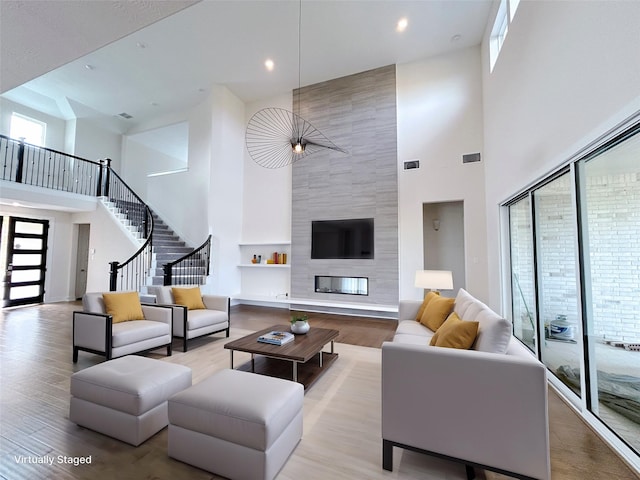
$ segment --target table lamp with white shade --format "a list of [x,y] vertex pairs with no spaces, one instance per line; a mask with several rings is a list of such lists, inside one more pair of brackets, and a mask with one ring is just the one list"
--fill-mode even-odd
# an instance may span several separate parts
[[415,276],[415,286],[419,288],[427,289],[438,292],[441,290],[453,290],[453,279],[451,271],[435,270],[417,270]]

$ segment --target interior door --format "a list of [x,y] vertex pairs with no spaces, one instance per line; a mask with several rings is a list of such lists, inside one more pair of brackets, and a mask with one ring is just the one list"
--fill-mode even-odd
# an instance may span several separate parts
[[6,253],[3,300],[3,307],[44,302],[44,286],[46,270],[46,259],[49,222],[45,220],[15,217],[8,217],[8,224],[7,239],[4,249]]
[[81,299],[86,291],[89,250],[90,224],[78,224],[78,235],[76,261],[75,299]]

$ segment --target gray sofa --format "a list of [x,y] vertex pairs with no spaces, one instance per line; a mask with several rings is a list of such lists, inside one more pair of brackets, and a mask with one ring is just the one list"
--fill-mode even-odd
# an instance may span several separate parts
[[393,470],[393,446],[437,456],[465,464],[468,478],[474,478],[474,466],[525,479],[550,479],[550,464],[546,368],[511,333],[511,324],[461,288],[455,300],[454,310],[462,320],[479,321],[478,335],[471,349],[467,350],[429,346],[433,332],[414,319],[421,301],[402,301],[399,308],[400,319],[394,340],[382,345],[382,413],[383,469]]

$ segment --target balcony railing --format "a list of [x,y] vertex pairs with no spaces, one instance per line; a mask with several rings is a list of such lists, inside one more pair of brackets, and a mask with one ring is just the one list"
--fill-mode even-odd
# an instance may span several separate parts
[[28,185],[41,187],[78,194],[94,196],[103,196],[103,175],[105,169],[103,164],[53,150],[26,143],[0,135],[0,148],[1,164],[0,179]]

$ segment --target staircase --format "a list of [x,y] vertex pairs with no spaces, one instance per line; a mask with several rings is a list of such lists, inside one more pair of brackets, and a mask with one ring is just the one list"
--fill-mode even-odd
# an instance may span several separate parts
[[[192,252],[193,248],[186,246],[185,242],[180,239],[156,213],[153,213],[154,222],[153,243],[153,262],[152,275],[149,283],[152,285],[163,285],[163,266],[167,263],[177,260],[186,254]],[[204,273],[200,284],[204,284],[207,269],[203,269]],[[178,284],[175,278],[173,284]],[[177,267],[174,267],[174,277],[175,273]]]
[[[165,264],[175,261],[194,250],[185,243],[156,213],[152,212],[153,219],[152,262],[152,267],[150,271],[150,276],[147,281],[147,285],[164,285],[164,273],[163,268]],[[205,284],[207,272],[207,263],[197,258],[188,262],[187,266],[173,267],[172,283],[176,285],[186,283],[180,279],[189,278],[189,283]],[[139,229],[133,225],[129,218],[132,206],[121,203],[117,205],[102,196],[102,201],[105,206],[122,225],[129,231],[132,236],[142,244],[145,240]],[[193,281],[194,274],[199,280]]]
[[137,241],[142,245],[145,241],[144,234],[139,227],[132,222],[128,213],[128,207],[116,204],[116,202],[111,201],[106,197],[100,197],[100,199],[106,208],[114,217],[130,234]]

